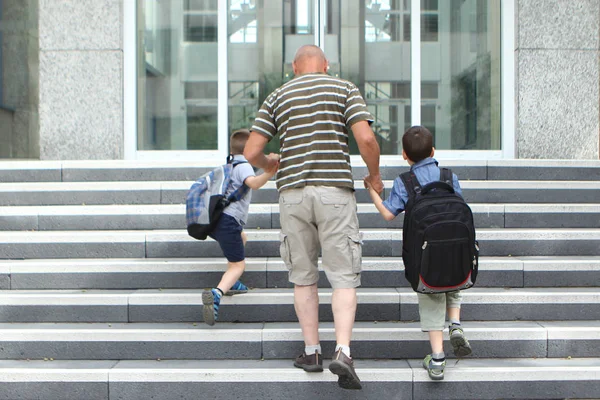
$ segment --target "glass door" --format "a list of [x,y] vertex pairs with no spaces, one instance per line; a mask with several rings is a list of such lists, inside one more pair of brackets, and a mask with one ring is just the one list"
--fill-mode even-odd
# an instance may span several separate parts
[[[423,124],[433,132],[438,153],[450,157],[463,153],[472,158],[501,157],[502,138],[501,129],[500,21],[502,0],[225,0],[137,0],[137,127],[136,158],[179,158],[211,160],[228,155],[228,137],[232,130],[251,127],[256,112],[267,95],[293,76],[292,63],[295,52],[302,44],[314,44],[323,48],[330,62],[330,74],[350,80],[359,87],[375,119],[373,127],[384,155],[401,155],[401,135],[410,125]],[[351,143],[352,154],[359,154],[355,144]],[[276,150],[278,144],[274,140],[270,150]]]

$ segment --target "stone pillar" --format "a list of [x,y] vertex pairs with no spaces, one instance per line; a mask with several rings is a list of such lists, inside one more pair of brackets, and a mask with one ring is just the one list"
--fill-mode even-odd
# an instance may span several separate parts
[[61,160],[76,159],[121,159],[123,155],[123,81],[122,0],[39,0],[39,38],[40,56],[39,89],[40,107],[39,112],[40,158]]
[[599,159],[600,112],[599,108],[600,64],[600,0],[517,0],[516,52],[517,108],[517,158],[572,159]]

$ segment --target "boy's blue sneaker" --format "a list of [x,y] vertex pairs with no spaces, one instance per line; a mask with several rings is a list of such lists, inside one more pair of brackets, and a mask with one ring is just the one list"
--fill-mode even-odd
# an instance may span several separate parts
[[461,358],[470,355],[472,351],[471,347],[468,341],[464,335],[463,329],[459,325],[451,324],[449,328],[450,341],[453,348],[453,351],[456,357]]
[[211,326],[215,324],[215,323],[218,318],[218,314],[221,297],[221,294],[215,289],[210,290],[205,290],[202,295],[203,309],[203,314],[204,322]]
[[248,287],[238,280],[230,289],[226,294],[226,295],[231,296],[231,295],[247,293],[249,289],[248,288]]

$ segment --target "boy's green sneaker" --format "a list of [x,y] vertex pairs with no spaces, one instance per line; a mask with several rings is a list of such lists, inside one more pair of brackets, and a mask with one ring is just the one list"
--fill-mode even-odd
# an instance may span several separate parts
[[450,341],[453,348],[453,351],[456,357],[461,358],[470,355],[472,351],[471,347],[467,339],[465,338],[463,330],[459,325],[453,325],[455,324],[449,326]]
[[444,380],[444,370],[446,365],[446,361],[439,363],[434,362],[431,353],[424,358],[423,363],[423,368],[427,370],[429,377],[433,380]]

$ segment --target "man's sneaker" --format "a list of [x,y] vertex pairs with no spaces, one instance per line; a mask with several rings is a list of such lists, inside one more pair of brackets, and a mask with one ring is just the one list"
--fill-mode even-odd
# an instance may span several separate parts
[[211,326],[215,324],[215,323],[218,318],[218,314],[221,297],[221,294],[215,289],[210,290],[205,290],[202,295],[203,307],[203,314],[204,322]]
[[450,325],[449,329],[450,341],[452,345],[455,356],[461,358],[470,355],[472,351],[471,347],[467,339],[465,338],[464,333],[461,327],[457,325]]
[[329,369],[333,374],[338,375],[338,385],[345,389],[362,389],[360,381],[354,369],[352,358],[346,356],[340,348],[334,355],[332,361],[329,366]]
[[431,353],[424,358],[423,363],[423,367],[427,370],[429,377],[433,380],[444,380],[444,369],[446,365],[446,360],[440,363],[434,362]]
[[247,293],[249,289],[248,288],[248,287],[238,280],[230,289],[226,294],[227,296],[231,296],[236,294],[240,294]]
[[300,368],[307,372],[323,372],[323,361],[321,355],[316,350],[315,353],[310,355],[304,353],[296,358],[294,364],[295,367]]

